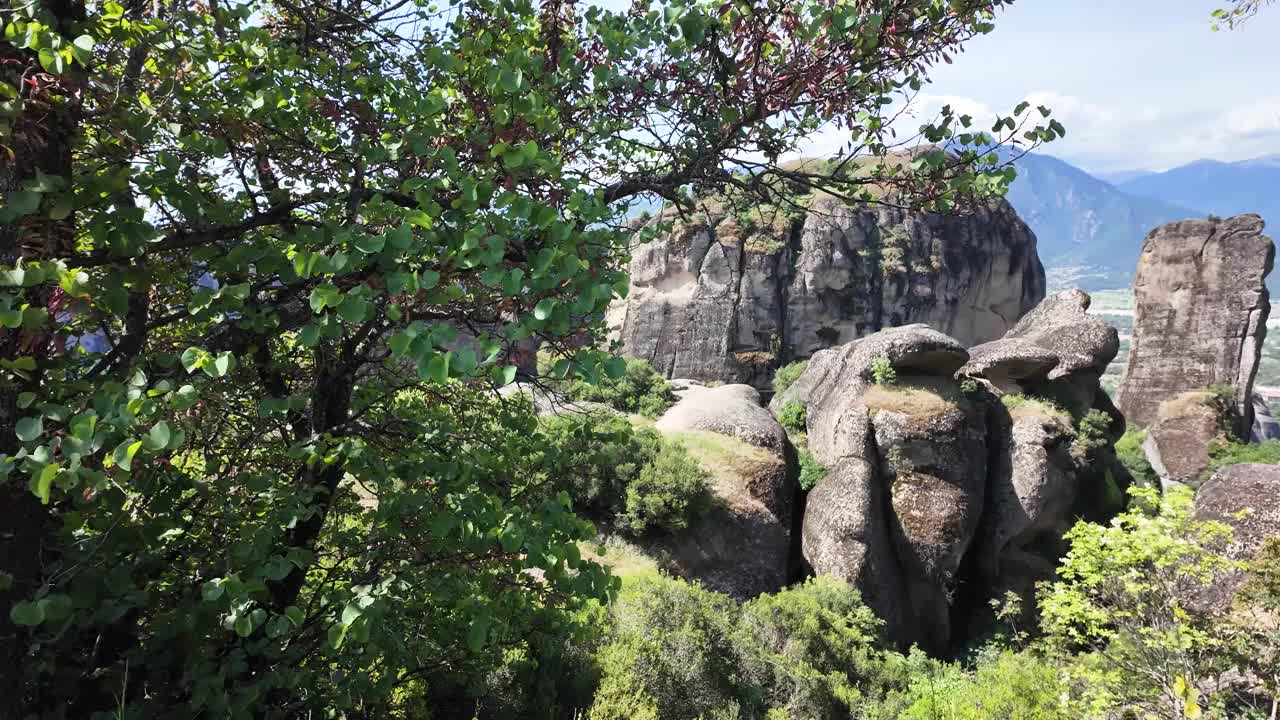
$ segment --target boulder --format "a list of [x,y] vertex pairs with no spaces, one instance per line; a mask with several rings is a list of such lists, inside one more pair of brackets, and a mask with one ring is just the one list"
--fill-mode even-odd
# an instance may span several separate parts
[[[1280,465],[1241,464],[1221,468],[1198,491],[1195,501],[1195,518],[1202,520],[1216,520],[1227,524],[1233,528],[1232,541],[1227,549],[1227,555],[1234,560],[1248,561],[1259,551],[1267,538],[1280,536]],[[1210,590],[1213,607],[1230,608],[1230,601],[1244,580],[1243,574],[1236,573],[1215,583]]]
[[1030,595],[1037,581],[1051,577],[1062,543],[1062,536],[1075,519],[1072,509],[1076,502],[1080,484],[1079,466],[1071,453],[1073,433],[1070,418],[1046,405],[1027,403],[1005,414],[997,410],[993,415],[993,442],[999,442],[990,475],[987,500],[977,552],[978,568],[997,596],[1008,590]]
[[666,437],[684,444],[695,459],[712,474],[713,505],[709,516],[684,532],[644,543],[665,570],[742,600],[782,589],[793,576],[793,545],[794,505],[797,495],[795,452],[779,422],[760,403],[759,392],[747,385],[704,386],[685,382],[680,401],[659,419],[654,427]]
[[[963,394],[952,374],[967,361],[967,354],[956,341],[921,325],[887,330],[815,356],[801,378],[776,402],[806,402],[810,450],[829,472],[809,493],[804,512],[801,543],[804,558],[816,573],[838,576],[859,588],[867,602],[886,622],[890,635],[904,646],[916,643],[936,651],[945,648],[951,640],[950,609],[959,569],[978,528],[983,506],[987,454],[982,402]],[[887,361],[897,374],[893,384],[876,384],[872,366]]]
[[787,442],[785,432],[772,413],[762,405],[759,392],[749,385],[736,384],[711,387],[685,386],[679,402],[668,410],[656,423],[656,428],[663,432],[702,430],[735,437],[751,445],[782,453]]
[[1265,334],[1270,305],[1265,280],[1274,262],[1274,244],[1263,233],[1264,223],[1258,215],[1242,215],[1228,219],[1188,220],[1157,227],[1144,240],[1135,278],[1135,304],[1133,330],[1126,371],[1119,391],[1119,405],[1130,422],[1146,427],[1156,422],[1161,402],[1187,391],[1222,385],[1230,387],[1238,420],[1232,431],[1236,438],[1247,439],[1252,417],[1252,387]]
[[1161,403],[1154,423],[1148,430],[1143,447],[1144,453],[1166,489],[1174,485],[1199,486],[1209,465],[1209,451],[1212,444],[1229,440],[1232,423],[1229,407],[1224,407],[1224,402],[1211,391],[1191,391]]
[[1005,336],[1005,340],[1016,339],[1023,340],[1058,357],[1058,362],[1047,376],[1051,380],[1071,375],[1102,375],[1119,350],[1119,339],[1117,331],[1100,318],[1087,312],[1091,302],[1090,295],[1080,290],[1074,289],[1061,292],[1047,298],[1019,320]]
[[969,350],[970,360],[958,371],[958,375],[983,378],[1002,391],[1020,393],[1028,386],[1033,386],[1048,378],[1048,374],[1059,364],[1059,358],[1055,353],[1030,341],[1019,338],[1001,339],[979,345]]
[[1255,392],[1252,397],[1251,402],[1253,409],[1253,422],[1251,437],[1251,442],[1264,442],[1274,440],[1280,440],[1280,421],[1274,417],[1266,400],[1261,394]]
[[814,200],[807,213],[793,219],[777,208],[760,208],[749,223],[715,204],[693,220],[677,219],[674,231],[636,248],[630,265],[631,289],[628,298],[611,307],[608,318],[611,330],[629,355],[646,359],[668,377],[747,384],[766,390],[775,368],[792,359],[809,356],[890,327],[923,322],[969,345],[999,338],[1044,296],[1045,280],[1031,231],[1002,200],[963,216],[914,213],[886,206],[849,206],[832,198]]

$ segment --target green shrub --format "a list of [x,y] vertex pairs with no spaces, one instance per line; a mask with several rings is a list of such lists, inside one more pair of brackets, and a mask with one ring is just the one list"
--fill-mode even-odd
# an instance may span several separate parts
[[709,507],[710,499],[708,487],[711,477],[689,454],[685,447],[677,443],[662,441],[654,459],[642,468],[637,478],[627,487],[625,511],[618,519],[619,525],[636,536],[654,531],[673,531],[687,528],[691,521],[705,513]]
[[785,403],[778,414],[778,421],[789,434],[805,433],[807,429],[807,406],[801,402],[792,400]]
[[1072,443],[1071,452],[1072,456],[1082,462],[1092,451],[1105,447],[1109,441],[1108,433],[1112,420],[1111,416],[1100,410],[1092,409],[1080,419],[1076,427],[1076,436]]
[[743,674],[772,716],[811,720],[866,717],[888,691],[903,682],[905,666],[901,656],[881,650],[879,640],[881,621],[864,605],[858,592],[840,580],[821,576],[774,594],[757,597],[743,606],[734,639]]
[[772,383],[775,393],[783,393],[796,382],[806,369],[808,364],[807,359],[790,363],[779,368],[775,373]]
[[543,464],[544,487],[552,493],[563,489],[570,494],[576,511],[596,522],[635,535],[653,531],[671,531],[683,528],[707,508],[709,474],[694,461],[683,446],[663,439],[656,431],[648,428],[636,429],[623,417],[568,415],[543,419],[541,424],[545,440]]
[[1118,460],[1128,473],[1135,485],[1145,487],[1154,487],[1158,485],[1158,476],[1152,467],[1146,456],[1142,446],[1146,438],[1146,431],[1138,429],[1130,429],[1115,443],[1115,453]]
[[674,404],[677,399],[669,383],[646,360],[628,357],[623,375],[617,379],[601,378],[597,383],[589,383],[581,379],[553,382],[570,399],[577,401],[599,402],[622,412],[640,414],[646,417],[657,417]]
[[797,452],[799,467],[799,475],[798,482],[802,490],[811,490],[818,482],[824,478],[827,472],[827,468],[818,462],[806,447],[798,447]]
[[602,678],[589,715],[590,720],[665,720],[669,718],[733,717],[751,694],[741,680],[732,640],[739,609],[731,598],[676,579],[660,576],[640,577],[628,585],[612,608],[613,625],[598,658]]
[[896,371],[888,357],[882,355],[874,358],[871,363],[871,369],[873,380],[876,385],[891,385],[895,383],[897,378]]
[[1251,463],[1268,464],[1280,464],[1280,440],[1271,440],[1260,443],[1216,442],[1211,444],[1209,450],[1209,468],[1207,475],[1222,467],[1237,464]]
[[945,664],[913,657],[912,681],[908,691],[909,707],[898,716],[899,720],[993,720],[1074,720],[1080,715],[1071,713],[1062,703],[1063,686],[1058,667],[1030,650],[1018,653],[1007,650],[995,650],[980,655],[975,670],[967,671],[955,664]]

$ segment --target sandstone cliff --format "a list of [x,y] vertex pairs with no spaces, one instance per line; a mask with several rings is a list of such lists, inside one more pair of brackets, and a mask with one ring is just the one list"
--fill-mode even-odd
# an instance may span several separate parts
[[922,322],[968,345],[998,338],[1045,295],[1045,281],[1033,233],[1002,200],[964,217],[913,213],[885,206],[848,206],[831,197],[812,201],[801,218],[784,218],[761,211],[746,219],[724,209],[707,210],[696,222],[678,223],[675,231],[636,248],[630,268],[631,290],[628,299],[610,310],[611,329],[629,355],[645,358],[667,376],[709,381],[742,382],[764,388],[778,365],[895,326]]
[[1247,439],[1252,419],[1252,387],[1266,330],[1270,299],[1264,281],[1273,264],[1275,251],[1271,239],[1261,234],[1265,225],[1258,215],[1243,215],[1228,219],[1190,220],[1155,228],[1144,241],[1135,280],[1135,315],[1127,369],[1119,391],[1119,404],[1129,422],[1145,427],[1156,421],[1160,403],[1188,391],[1223,385],[1230,386],[1238,418],[1235,437]]

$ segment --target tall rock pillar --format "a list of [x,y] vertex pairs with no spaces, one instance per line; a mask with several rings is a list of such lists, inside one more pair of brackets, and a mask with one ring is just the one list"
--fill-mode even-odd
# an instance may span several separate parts
[[1264,280],[1273,266],[1275,250],[1272,240],[1262,234],[1264,223],[1258,215],[1243,215],[1227,219],[1189,220],[1164,225],[1153,230],[1144,241],[1135,278],[1135,314],[1128,366],[1119,391],[1119,405],[1129,423],[1147,427],[1156,421],[1160,402],[1189,391],[1216,386],[1230,386],[1239,417],[1234,435],[1247,440],[1252,419],[1251,392],[1265,334],[1270,304]]

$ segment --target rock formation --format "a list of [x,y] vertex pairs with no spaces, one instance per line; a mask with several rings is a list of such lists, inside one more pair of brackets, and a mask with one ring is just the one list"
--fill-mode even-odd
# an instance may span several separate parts
[[628,299],[610,310],[610,325],[628,354],[650,360],[664,375],[705,381],[744,382],[763,389],[779,364],[894,326],[923,322],[970,345],[998,338],[1044,296],[1045,281],[1032,232],[1002,200],[967,216],[910,213],[890,207],[848,206],[830,197],[812,202],[802,219],[790,220],[761,209],[754,220],[739,219],[723,209],[708,210],[699,222],[680,224],[673,232],[635,249],[630,269],[632,286]]
[[1155,228],[1144,241],[1135,279],[1135,317],[1127,368],[1119,393],[1119,404],[1129,422],[1145,427],[1156,421],[1160,403],[1188,391],[1223,385],[1231,387],[1239,422],[1232,430],[1237,438],[1247,438],[1252,417],[1251,392],[1266,329],[1270,301],[1264,281],[1274,262],[1274,244],[1262,234],[1264,223],[1258,215],[1243,215],[1228,219],[1188,220]]
[[[1280,537],[1280,465],[1241,464],[1223,467],[1197,492],[1195,503],[1195,518],[1202,520],[1216,520],[1230,525],[1233,530],[1232,542],[1227,549],[1227,556],[1235,560],[1247,561],[1255,555],[1268,537]],[[1213,607],[1230,608],[1230,600],[1245,579],[1239,572],[1223,581],[1215,583],[1211,590]]]
[[712,474],[714,502],[710,516],[678,535],[644,543],[662,568],[679,576],[696,580],[709,588],[744,600],[766,592],[777,592],[792,576],[792,531],[796,486],[794,452],[781,426],[761,403],[757,390],[745,385],[702,387],[690,384],[683,389],[682,399],[657,421],[656,428],[666,436],[685,443],[691,452]]
[[1155,421],[1148,430],[1143,449],[1148,460],[1159,477],[1162,488],[1167,489],[1174,485],[1199,486],[1209,466],[1209,451],[1214,442],[1229,442],[1232,427],[1236,425],[1229,398],[1225,399],[1209,391],[1189,391],[1161,403]]
[[[1084,478],[1090,467],[1106,461],[1107,448],[1123,431],[1123,423],[1099,390],[1098,379],[1119,345],[1115,330],[1085,311],[1089,296],[1072,291],[1047,299],[1002,339],[967,351],[956,340],[919,324],[895,328],[814,355],[799,380],[773,400],[775,410],[790,402],[806,403],[809,448],[829,472],[808,494],[803,518],[802,547],[804,558],[816,573],[840,576],[858,587],[898,642],[940,651],[955,639],[951,616],[960,603],[980,603],[977,593],[1030,592],[1035,582],[1051,575],[1064,531],[1079,514],[1115,497],[1119,488],[1100,494],[1101,478]],[[1074,424],[1091,409],[1101,409],[1109,420],[1103,437],[1082,439]],[[876,383],[877,366],[883,381],[886,362],[897,377],[891,384]]]
[[1255,391],[1251,399],[1254,419],[1251,434],[1251,442],[1263,442],[1271,440],[1280,440],[1280,421],[1274,417],[1264,397]]

